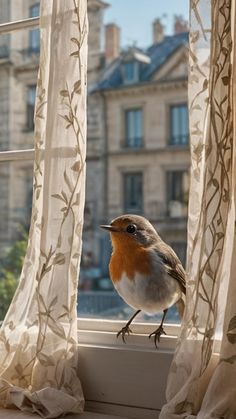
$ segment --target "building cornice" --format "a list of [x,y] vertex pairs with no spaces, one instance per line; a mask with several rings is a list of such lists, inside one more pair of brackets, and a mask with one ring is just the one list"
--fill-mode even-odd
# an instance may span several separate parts
[[140,94],[150,92],[154,92],[162,90],[166,90],[170,88],[178,88],[178,89],[182,88],[186,89],[188,81],[187,78],[180,78],[182,79],[163,80],[139,83],[134,85],[122,86],[116,88],[96,90],[91,94],[96,94],[108,97],[128,96],[136,94]]
[[109,150],[108,155],[112,157],[113,156],[115,157],[119,155],[122,156],[139,155],[148,154],[152,154],[152,155],[156,153],[159,155],[161,153],[168,153],[172,152],[177,153],[187,153],[185,154],[189,156],[189,152],[190,148],[189,145],[187,146],[169,146],[157,148],[143,148],[135,149],[123,148],[118,150],[110,151]]

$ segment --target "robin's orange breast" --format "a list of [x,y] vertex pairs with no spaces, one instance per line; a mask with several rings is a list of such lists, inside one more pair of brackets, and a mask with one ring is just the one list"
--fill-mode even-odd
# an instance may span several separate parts
[[120,280],[124,272],[130,280],[134,279],[135,275],[137,272],[145,276],[150,274],[151,270],[151,259],[148,253],[147,249],[135,245],[132,241],[126,240],[124,244],[118,243],[114,246],[114,250],[111,258],[109,266],[110,274],[111,278],[114,283]]

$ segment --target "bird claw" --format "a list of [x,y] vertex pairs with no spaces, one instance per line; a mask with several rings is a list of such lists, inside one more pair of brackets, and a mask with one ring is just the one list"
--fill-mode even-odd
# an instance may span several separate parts
[[127,325],[123,327],[117,334],[117,339],[121,334],[123,342],[126,343],[125,338],[126,333],[129,336],[132,332],[132,331],[129,327],[129,325],[128,327]]
[[149,335],[149,340],[153,335],[154,337],[154,341],[156,348],[158,348],[157,344],[157,340],[159,344],[160,342],[160,338],[162,334],[166,335],[166,332],[164,330],[162,325],[160,325],[156,330]]

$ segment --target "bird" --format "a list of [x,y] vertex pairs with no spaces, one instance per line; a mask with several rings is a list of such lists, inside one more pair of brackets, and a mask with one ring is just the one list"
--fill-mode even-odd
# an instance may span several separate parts
[[128,305],[136,310],[134,314],[123,328],[117,333],[117,337],[121,336],[124,343],[126,343],[125,337],[132,332],[130,325],[134,318],[142,311],[149,314],[155,314],[162,311],[163,315],[159,327],[149,335],[149,338],[154,337],[154,342],[156,347],[160,340],[161,335],[166,334],[163,325],[168,309],[175,304],[181,318],[183,315],[185,306],[186,284],[186,273],[178,257],[172,248],[163,241],[151,223],[144,216],[130,214],[126,214],[118,217],[111,221],[110,225],[100,225],[100,227],[110,233],[112,248],[112,252],[109,264],[109,269],[110,277],[117,292]]

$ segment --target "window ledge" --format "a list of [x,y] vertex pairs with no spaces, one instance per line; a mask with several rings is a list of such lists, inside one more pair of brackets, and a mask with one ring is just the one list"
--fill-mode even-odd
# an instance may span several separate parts
[[[176,344],[177,336],[180,331],[180,325],[165,324],[166,336],[162,336],[158,349],[155,348],[153,340],[148,339],[148,335],[156,329],[157,324],[145,323],[133,323],[132,328],[133,334],[127,337],[126,344],[116,337],[116,333],[124,326],[125,321],[100,320],[78,318],[79,364],[78,369],[86,401],[85,407],[86,411],[81,415],[68,415],[67,419],[125,419],[133,418],[138,419],[157,419],[165,400],[165,391],[168,373]],[[34,419],[35,415],[17,410],[7,410],[0,411],[4,413],[4,419]]]
[[79,345],[88,345],[104,347],[110,347],[116,349],[136,350],[163,351],[173,352],[175,350],[177,338],[180,331],[180,324],[170,324],[166,323],[165,326],[166,335],[162,336],[157,350],[155,347],[153,339],[149,339],[148,336],[157,328],[158,324],[154,323],[144,323],[134,322],[131,326],[132,334],[126,337],[126,343],[123,342],[121,337],[117,338],[117,332],[126,324],[127,320],[120,321],[114,320],[92,319],[78,318],[77,326],[78,328],[78,339]]
[[133,334],[127,337],[125,345],[121,338],[117,339],[116,334],[124,325],[126,321],[109,321],[89,319],[78,319],[79,365],[79,373],[84,391],[86,403],[86,410],[98,413],[111,415],[116,415],[123,418],[150,419],[156,419],[165,401],[165,392],[168,372],[171,364],[177,339],[180,329],[179,325],[165,324],[165,330],[168,336],[162,336],[157,350],[152,339],[148,339],[148,335],[157,328],[157,324],[141,323],[132,323]]

